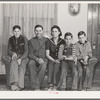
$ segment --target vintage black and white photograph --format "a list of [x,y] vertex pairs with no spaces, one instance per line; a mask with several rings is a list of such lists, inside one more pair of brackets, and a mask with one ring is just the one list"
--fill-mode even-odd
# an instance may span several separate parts
[[100,91],[100,3],[84,3],[78,2],[72,3],[66,2],[62,3],[56,2],[30,2],[24,3],[22,2],[12,3],[0,3],[0,91],[48,91],[56,94],[63,90],[65,92],[70,91]]

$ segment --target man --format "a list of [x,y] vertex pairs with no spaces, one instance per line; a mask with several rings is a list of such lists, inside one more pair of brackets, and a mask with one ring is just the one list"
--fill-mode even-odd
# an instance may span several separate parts
[[[8,46],[8,56],[4,56],[2,59],[6,66],[6,70],[10,72],[7,72],[8,76],[9,77],[8,82],[11,87],[11,90],[14,91],[20,90],[24,88],[24,77],[26,69],[26,66],[28,62],[28,57],[27,59],[28,51],[28,42],[27,38],[21,35],[21,27],[17,25],[16,24],[13,28],[13,32],[14,34],[10,39],[9,37]],[[7,68],[8,67],[10,68]]]
[[71,33],[70,32],[66,32],[68,33],[65,33],[64,40],[65,40],[65,44],[62,44],[59,49],[59,52],[58,56],[61,61],[61,75],[59,85],[59,89],[64,90],[66,89],[66,80],[68,73],[68,69],[70,69],[72,74],[73,79],[72,86],[72,90],[77,90],[78,75],[77,70],[75,63],[76,59],[76,51],[75,47],[72,43],[72,39],[73,37]]
[[86,89],[90,89],[92,85],[93,73],[95,64],[97,63],[97,59],[92,56],[92,52],[91,45],[89,41],[87,41],[86,37],[86,33],[84,31],[80,31],[78,34],[78,39],[80,40],[76,43],[75,44],[77,51],[77,57],[78,61],[77,65],[78,63],[79,78],[79,90],[83,89],[82,88]]
[[35,34],[36,36],[31,39],[30,38],[28,45],[29,43],[29,58],[30,60],[28,64],[29,73],[30,77],[31,87],[32,90],[40,90],[40,88],[41,88],[44,77],[47,64],[47,61],[45,53],[46,53],[45,46],[45,44],[47,40],[48,39],[44,37],[43,34],[43,27],[40,25],[36,25],[34,29]]

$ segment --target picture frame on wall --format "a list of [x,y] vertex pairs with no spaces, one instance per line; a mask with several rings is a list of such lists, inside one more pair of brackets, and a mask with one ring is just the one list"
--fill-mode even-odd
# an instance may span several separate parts
[[75,16],[79,14],[80,10],[80,5],[81,7],[80,3],[69,3],[68,8],[69,14],[73,16]]

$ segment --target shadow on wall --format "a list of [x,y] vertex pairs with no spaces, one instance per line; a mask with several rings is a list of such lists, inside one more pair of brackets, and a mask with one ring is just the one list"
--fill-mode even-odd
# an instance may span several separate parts
[[[2,52],[1,57],[6,56],[7,56],[7,54],[8,44],[6,44],[2,43]],[[3,62],[0,63],[3,65]]]

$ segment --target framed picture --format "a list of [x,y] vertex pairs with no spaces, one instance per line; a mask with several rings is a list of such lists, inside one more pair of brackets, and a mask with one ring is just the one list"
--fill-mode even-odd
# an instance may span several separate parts
[[79,14],[80,10],[80,3],[70,3],[68,6],[69,14],[75,16]]

